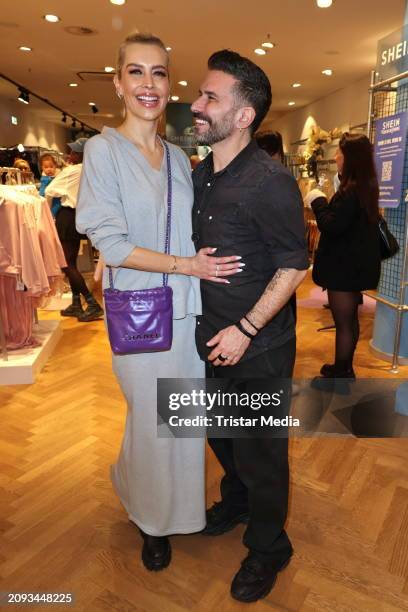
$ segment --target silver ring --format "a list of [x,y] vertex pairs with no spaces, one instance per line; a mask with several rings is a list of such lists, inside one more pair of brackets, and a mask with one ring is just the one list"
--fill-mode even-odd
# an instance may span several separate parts
[[223,356],[221,353],[218,357],[218,361],[219,360],[222,362],[224,362],[228,360],[228,357],[227,356]]

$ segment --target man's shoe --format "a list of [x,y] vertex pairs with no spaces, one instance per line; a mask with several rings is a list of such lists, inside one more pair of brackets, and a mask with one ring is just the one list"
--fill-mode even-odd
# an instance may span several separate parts
[[83,308],[82,307],[80,296],[73,296],[72,304],[70,305],[66,308],[60,311],[61,316],[68,317],[77,317],[81,316],[84,312]]
[[252,552],[242,561],[240,569],[235,576],[231,585],[231,596],[237,600],[246,603],[254,602],[267,596],[273,587],[276,581],[278,572],[282,570],[289,564],[291,556],[277,568],[262,560]]
[[206,526],[202,532],[203,535],[216,536],[221,535],[231,530],[239,523],[248,523],[249,519],[248,511],[244,511],[241,509],[237,509],[223,501],[219,502],[215,502],[211,508],[206,511],[206,518],[207,522]]
[[159,571],[165,569],[170,564],[171,558],[171,546],[168,537],[158,537],[149,535],[140,530],[142,536],[144,541],[142,552],[142,560],[145,567],[150,571]]

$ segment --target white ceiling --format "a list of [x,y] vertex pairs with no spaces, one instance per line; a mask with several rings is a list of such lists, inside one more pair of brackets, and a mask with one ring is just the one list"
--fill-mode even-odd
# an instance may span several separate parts
[[[273,92],[272,114],[289,112],[288,101],[294,99],[297,108],[322,97],[368,74],[375,64],[377,40],[402,26],[406,0],[335,0],[330,9],[317,9],[315,0],[207,0],[204,4],[193,0],[128,0],[124,6],[114,6],[107,0],[27,0],[13,3],[2,1],[0,16],[0,42],[1,72],[97,128],[106,123],[118,123],[120,107],[109,82],[82,82],[76,74],[85,71],[103,71],[104,66],[115,64],[116,48],[125,35],[134,30],[154,32],[171,48],[172,93],[180,95],[180,102],[193,102],[206,68],[206,60],[213,51],[228,47],[253,59],[266,71],[271,80]],[[66,26],[84,26],[98,30],[97,34],[84,37],[75,36],[63,31]],[[268,36],[277,46],[265,56],[256,56],[253,51]],[[47,23],[41,17],[46,13],[56,14],[63,20],[56,24]],[[89,101],[95,102],[100,112],[97,116],[90,113]],[[21,44],[33,47],[33,53],[23,53],[17,49]],[[326,77],[321,74],[323,68],[333,68],[333,77]],[[182,78],[189,82],[187,89],[176,84]],[[290,85],[296,81],[303,83],[301,88],[293,89]],[[72,80],[80,83],[78,88],[67,87]]]

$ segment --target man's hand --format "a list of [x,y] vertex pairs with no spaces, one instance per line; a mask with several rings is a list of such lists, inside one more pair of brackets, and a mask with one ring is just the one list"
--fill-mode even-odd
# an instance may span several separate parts
[[[205,344],[210,347],[214,347],[207,359],[215,366],[228,366],[235,365],[242,357],[250,344],[251,340],[244,335],[236,326],[232,325],[225,328],[220,331],[210,340]],[[220,355],[228,358],[225,360],[219,359]]]

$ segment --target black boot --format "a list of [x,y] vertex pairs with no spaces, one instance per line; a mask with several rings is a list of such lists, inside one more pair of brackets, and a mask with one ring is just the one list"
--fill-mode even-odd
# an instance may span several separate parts
[[171,558],[171,548],[169,538],[164,536],[161,537],[148,535],[139,529],[144,541],[142,552],[142,560],[146,568],[150,571],[159,571],[166,568],[170,564]]
[[320,371],[321,375],[328,378],[350,378],[355,379],[355,373],[353,368],[346,369],[342,371],[339,371],[335,364],[324,364]]
[[72,304],[66,308],[60,311],[60,314],[65,317],[78,317],[82,315],[84,313],[81,302],[80,295],[73,295],[72,302]]
[[78,321],[83,322],[88,322],[100,319],[105,315],[103,310],[91,293],[86,299],[88,305],[85,311],[78,316]]

